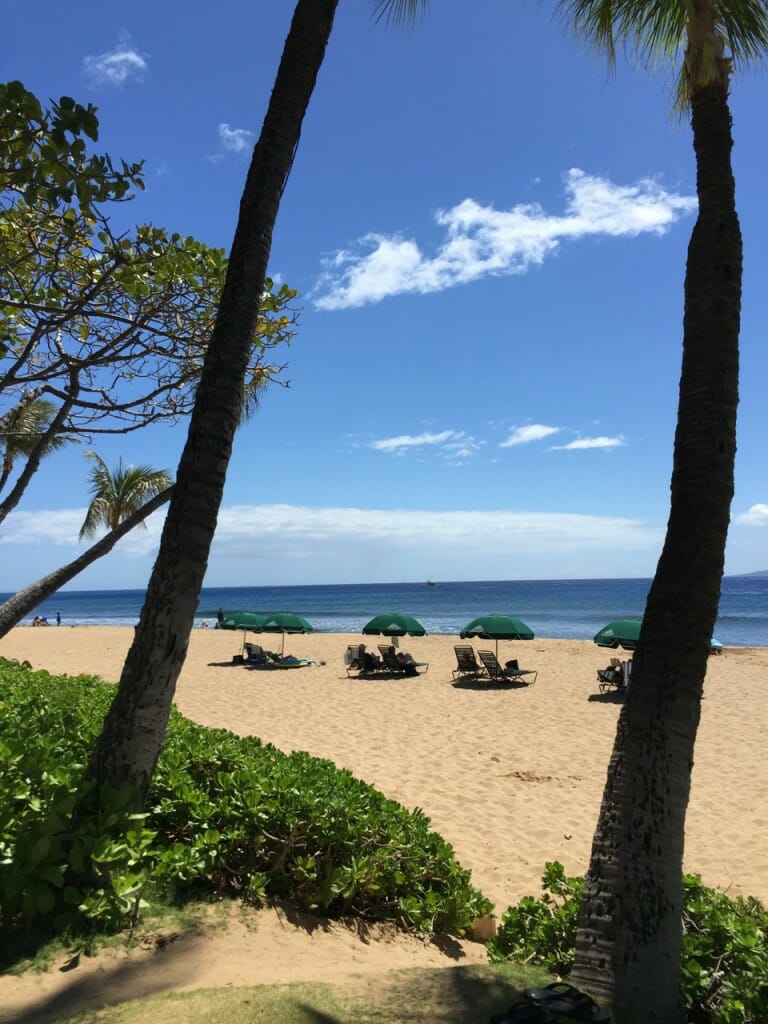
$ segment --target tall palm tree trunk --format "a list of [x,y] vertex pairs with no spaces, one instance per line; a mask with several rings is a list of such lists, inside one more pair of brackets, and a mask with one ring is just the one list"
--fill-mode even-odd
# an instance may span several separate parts
[[611,1003],[623,1022],[684,1024],[680,963],[682,903],[681,873],[685,819],[704,676],[718,606],[733,485],[735,451],[742,254],[731,162],[731,122],[726,88],[719,82],[696,91],[691,100],[699,212],[689,245],[686,271],[683,356],[671,492],[671,507],[665,543],[647,601],[629,692],[619,721],[593,847],[582,906],[573,977],[589,991]]
[[244,376],[263,291],[275,220],[299,140],[302,123],[325,52],[338,0],[298,0],[259,140],[256,144],[248,174],[216,322],[207,352],[174,491],[134,642],[127,656],[118,690],[89,765],[88,773],[117,787],[134,786],[144,795],[151,779],[164,739],[176,682],[183,664],[216,523],[242,399]]
[[143,521],[156,510],[170,500],[174,488],[170,487],[148,501],[74,560],[19,591],[0,606],[0,638],[16,625],[22,618],[97,560],[111,551],[119,540]]

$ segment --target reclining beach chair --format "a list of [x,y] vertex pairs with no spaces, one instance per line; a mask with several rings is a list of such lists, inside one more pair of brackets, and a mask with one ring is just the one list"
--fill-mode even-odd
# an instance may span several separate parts
[[259,664],[263,665],[269,663],[270,659],[267,654],[260,645],[252,643],[246,643],[244,646],[246,656],[244,660],[249,664]]
[[394,646],[379,645],[383,666],[387,672],[396,673],[402,675],[420,675],[419,669],[428,670],[429,663],[415,662],[411,656],[406,654],[403,654],[404,662],[398,658]]
[[623,662],[618,658],[611,658],[609,666],[605,669],[597,670],[597,676],[600,692],[603,693],[609,690],[624,690],[628,684],[629,676],[631,672],[631,661],[627,662]]
[[346,649],[344,656],[347,677],[354,671],[362,671],[363,667],[363,659],[364,645],[349,645]]
[[457,666],[452,672],[453,678],[476,677],[484,672],[482,664],[478,663],[472,646],[464,646],[458,645],[454,647],[457,660]]
[[[535,683],[538,674],[537,670],[519,668],[517,661],[511,661],[506,666],[502,666],[493,652],[478,650],[478,655],[490,679],[509,681],[521,681],[529,685]],[[524,677],[533,675],[531,680]]]

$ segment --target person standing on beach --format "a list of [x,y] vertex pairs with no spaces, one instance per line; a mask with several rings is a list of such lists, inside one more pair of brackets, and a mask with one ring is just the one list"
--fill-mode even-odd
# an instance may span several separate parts
[[224,620],[224,613],[222,608],[219,608],[217,615],[217,619],[218,627],[216,628],[221,628],[222,624]]
[[56,616],[57,625],[60,626],[61,624],[61,615],[60,611],[57,611]]

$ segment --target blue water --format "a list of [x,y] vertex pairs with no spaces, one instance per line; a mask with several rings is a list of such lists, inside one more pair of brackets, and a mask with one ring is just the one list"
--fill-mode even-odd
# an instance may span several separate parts
[[[318,631],[356,633],[377,613],[399,610],[417,616],[429,633],[456,634],[475,616],[488,612],[501,612],[521,617],[540,638],[590,638],[611,619],[642,616],[649,580],[595,580],[467,582],[438,582],[433,587],[422,583],[238,588],[206,588],[202,592],[195,624],[206,620],[213,626],[217,610],[292,611],[305,616]],[[768,646],[768,577],[728,577],[724,579],[715,636],[726,646]],[[62,591],[43,604],[24,621],[28,625],[35,614],[44,615],[54,625],[59,611],[64,625],[109,625],[132,626],[137,623],[144,597],[143,590],[116,590],[112,591]],[[11,595],[0,595],[1,602]]]

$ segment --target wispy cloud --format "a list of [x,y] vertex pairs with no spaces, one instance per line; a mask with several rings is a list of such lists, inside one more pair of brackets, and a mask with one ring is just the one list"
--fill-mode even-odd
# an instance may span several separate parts
[[218,134],[224,149],[230,152],[239,153],[249,151],[253,148],[255,136],[253,132],[242,128],[232,128],[228,123],[220,123],[218,127]]
[[418,435],[399,435],[394,437],[375,440],[369,443],[369,447],[376,451],[397,455],[403,455],[411,451],[430,448],[439,450],[441,454],[456,460],[465,459],[476,453],[483,442],[479,442],[462,431],[447,430],[437,433],[430,433],[426,432]]
[[655,181],[647,178],[627,187],[573,168],[565,176],[566,212],[561,216],[547,214],[539,204],[520,204],[506,211],[484,206],[469,198],[449,210],[438,210],[434,217],[447,236],[433,257],[424,254],[416,241],[399,235],[366,234],[355,251],[343,250],[323,262],[325,268],[315,287],[315,305],[317,309],[333,310],[366,305],[397,294],[435,292],[493,275],[523,274],[555,252],[563,240],[600,235],[613,237],[634,236],[643,233],[664,234],[678,219],[696,208],[696,198],[666,191]]
[[601,436],[590,438],[583,438],[577,439],[564,445],[552,446],[551,450],[566,451],[604,449],[608,450],[627,445],[625,439],[620,435],[616,437]]
[[734,522],[738,524],[751,526],[768,527],[768,504],[759,503],[752,506],[744,513],[734,516]]
[[[368,565],[374,579],[380,579],[389,559],[400,560],[387,569],[394,573],[410,571],[414,579],[434,575],[434,565],[441,565],[446,578],[513,578],[525,567],[535,574],[562,573],[563,558],[581,558],[598,552],[602,563],[614,550],[622,556],[631,551],[648,553],[648,564],[652,565],[664,532],[631,518],[546,512],[386,510],[284,505],[222,507],[219,516],[211,557],[236,568],[237,574],[258,572],[272,578],[291,578],[292,567],[311,564],[321,579],[339,579],[340,572],[361,582],[361,567]],[[86,509],[76,509],[11,513],[3,526],[0,546],[58,545],[81,548],[76,537]],[[166,510],[161,510],[147,520],[147,531],[134,530],[118,543],[113,557],[152,557],[157,550]]]
[[0,539],[0,544],[36,545],[43,544],[56,546],[78,544],[78,535],[87,511],[84,506],[82,509],[64,509],[44,511],[20,511],[12,513],[5,521]]
[[83,59],[84,72],[93,83],[121,86],[130,79],[141,80],[148,67],[146,56],[133,47],[130,35],[121,34],[119,43],[111,50],[97,55],[88,55]]
[[499,447],[505,448],[526,444],[540,440],[559,432],[560,428],[538,424],[530,424],[525,426],[514,428],[507,440],[500,443]]

